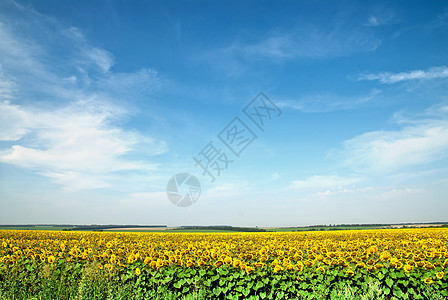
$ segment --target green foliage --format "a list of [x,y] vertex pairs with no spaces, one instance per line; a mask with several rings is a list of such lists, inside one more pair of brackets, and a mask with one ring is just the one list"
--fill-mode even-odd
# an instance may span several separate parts
[[[219,268],[201,268],[167,267],[156,270],[138,262],[124,267],[100,268],[99,263],[67,263],[61,260],[57,263],[51,264],[28,260],[23,260],[14,265],[0,265],[0,299],[77,299],[232,299],[338,299],[342,300],[355,299],[365,300],[370,299],[386,300],[399,299],[420,299],[437,300],[448,299],[448,287],[446,275],[440,280],[435,280],[430,284],[423,282],[420,274],[416,272],[405,273],[401,270],[382,268],[374,273],[357,273],[351,276],[336,268],[330,269],[325,273],[309,271],[300,272],[292,271],[282,271],[275,273],[271,268],[259,268],[250,273],[225,265]],[[435,271],[431,271],[424,275],[434,277]],[[135,271],[138,267],[141,273]]]

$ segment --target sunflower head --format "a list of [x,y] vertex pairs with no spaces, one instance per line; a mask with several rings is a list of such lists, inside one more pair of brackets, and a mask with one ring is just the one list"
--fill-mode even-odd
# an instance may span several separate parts
[[54,263],[55,259],[56,258],[52,255],[50,256],[49,256],[47,260],[48,260],[49,263]]
[[237,260],[233,260],[233,266],[235,267],[239,267],[239,266],[241,262],[240,260],[236,259]]
[[350,276],[354,276],[355,273],[351,270],[347,270],[346,273],[346,274]]
[[214,264],[215,267],[218,268],[223,265],[223,261],[221,260],[217,260]]
[[304,267],[304,264],[302,262],[298,262],[295,267],[296,270],[300,272],[303,271]]
[[274,268],[274,272],[276,272],[276,273],[283,270],[283,267],[279,265],[276,265]]

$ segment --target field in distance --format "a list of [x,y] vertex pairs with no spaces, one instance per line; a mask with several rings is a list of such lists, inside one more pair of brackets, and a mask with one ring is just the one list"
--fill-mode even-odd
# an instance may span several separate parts
[[166,225],[81,225],[54,224],[43,224],[11,225],[0,225],[0,229],[21,230],[50,230],[73,231],[102,231],[125,232],[171,232],[200,233],[215,232],[219,233],[232,232],[286,232],[303,231],[356,230],[385,229],[390,228],[394,229],[401,228],[415,228],[438,227],[448,227],[448,222],[433,222],[429,223],[411,223],[389,224],[355,224],[323,225],[317,225],[294,227],[239,227],[223,225],[203,226],[189,226],[169,227]]

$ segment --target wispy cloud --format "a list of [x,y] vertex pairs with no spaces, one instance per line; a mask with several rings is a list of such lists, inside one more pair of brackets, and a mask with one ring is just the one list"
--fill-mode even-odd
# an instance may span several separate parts
[[422,193],[426,190],[420,188],[410,187],[407,187],[403,188],[393,188],[389,190],[383,191],[383,192],[379,194],[379,197],[383,199],[393,199],[397,197],[404,196],[408,196],[412,194],[415,194]]
[[43,99],[50,101],[56,98],[58,102],[83,98],[87,92],[110,96],[111,100],[128,99],[129,91],[134,97],[137,90],[141,93],[148,93],[161,87],[163,83],[155,70],[148,68],[142,68],[133,72],[119,73],[113,71],[115,60],[113,54],[106,50],[95,46],[90,43],[79,28],[71,27],[66,29],[56,21],[33,10],[15,3],[10,5],[15,7],[21,12],[13,21],[12,14],[2,16],[0,25],[0,95],[4,95],[8,87],[10,97],[19,85],[21,96],[33,95],[34,101]]
[[0,141],[16,141],[23,137],[29,130],[31,123],[28,113],[24,112],[20,106],[10,104],[8,101],[0,102]]
[[250,186],[246,181],[242,181],[237,183],[231,183],[229,182],[220,184],[208,189],[204,193],[203,198],[212,200],[221,199],[236,199],[246,194],[250,191]]
[[312,198],[328,199],[332,198],[333,200],[337,201],[338,198],[342,198],[346,199],[350,197],[353,198],[366,198],[364,197],[376,198],[378,202],[378,200],[393,200],[405,196],[413,195],[426,192],[424,191],[426,190],[419,188],[407,186],[402,187],[392,186],[375,186],[377,187],[367,186],[369,187],[353,188],[349,188],[329,189],[315,193],[316,194],[311,195]]
[[166,198],[167,197],[165,192],[141,192],[139,193],[133,193],[124,198],[119,201],[120,207],[122,209],[132,209],[138,207],[148,209],[152,209],[157,208],[159,209],[163,207],[166,208],[166,207],[171,208],[172,204],[167,201]]
[[349,194],[358,193],[362,193],[374,191],[374,187],[368,186],[370,187],[356,188],[346,188],[332,189],[328,189],[324,191],[320,191],[312,195],[313,197],[317,197],[321,198],[333,196],[338,195]]
[[377,89],[372,89],[368,95],[362,96],[343,96],[326,93],[324,93],[303,97],[297,100],[283,100],[278,101],[277,105],[282,108],[288,108],[298,110],[309,113],[318,112],[325,112],[343,110],[348,110],[356,108],[360,106],[365,103],[372,101],[381,91]]
[[121,73],[113,72],[109,72],[100,78],[97,79],[92,85],[96,88],[102,91],[108,91],[109,93],[119,95],[123,99],[130,99],[134,98],[138,95],[147,94],[157,91],[166,86],[166,82],[159,77],[157,71],[149,68],[143,68],[133,72]]
[[373,27],[385,25],[391,23],[395,15],[392,11],[380,11],[370,14],[365,23],[364,26],[371,26]]
[[347,24],[339,22],[336,22],[330,26],[316,26],[312,24],[301,24],[294,28],[280,29],[273,29],[252,40],[253,42],[237,38],[227,46],[209,51],[207,51],[201,55],[202,60],[213,61],[213,65],[225,71],[230,76],[238,76],[244,73],[247,63],[270,62],[281,62],[299,59],[328,59],[360,53],[374,51],[382,44],[382,39],[375,34],[370,28],[360,25]]
[[88,42],[81,30],[75,27],[71,27],[67,29],[63,28],[59,30],[61,37],[65,37],[70,46],[80,49],[76,53],[76,55],[71,56],[71,60],[79,66],[86,67],[95,67],[98,71],[106,74],[115,63],[115,59],[113,55],[108,51],[104,49],[93,46]]
[[377,80],[385,84],[391,84],[403,81],[416,80],[427,80],[439,78],[444,78],[448,77],[448,67],[444,66],[438,67],[432,67],[426,70],[413,70],[408,72],[392,73],[388,72],[374,73],[370,73],[359,75],[357,79],[360,80]]
[[370,16],[367,21],[366,26],[377,26],[381,24],[377,17],[373,16]]
[[103,73],[104,73],[108,72],[113,65],[114,64],[114,60],[112,55],[108,52],[102,49],[94,47],[90,47],[86,49],[84,49],[84,55],[98,66]]
[[15,88],[16,87],[13,81],[3,74],[1,67],[1,63],[0,65],[0,99],[5,100],[11,99]]
[[357,31],[345,31],[336,27],[336,28],[324,30],[315,28],[301,29],[292,32],[276,33],[272,33],[263,39],[255,43],[235,42],[231,45],[225,48],[219,50],[218,54],[224,56],[240,56],[250,60],[259,58],[288,59],[304,57],[307,58],[332,57],[343,56],[355,53],[369,51],[373,51],[380,46],[381,40],[369,33]]
[[296,189],[304,190],[311,189],[316,189],[339,188],[343,188],[348,186],[352,186],[354,184],[363,180],[361,177],[351,176],[353,177],[345,177],[337,175],[326,175],[324,176],[318,175],[312,176],[302,180],[296,180],[291,183],[291,188]]

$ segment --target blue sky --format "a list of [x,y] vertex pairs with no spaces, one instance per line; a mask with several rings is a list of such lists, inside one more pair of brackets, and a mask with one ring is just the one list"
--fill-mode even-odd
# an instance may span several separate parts
[[[448,4],[443,1],[129,1],[0,1],[0,224],[54,223],[75,224],[129,224],[277,226],[347,223],[384,223],[448,221]],[[171,176],[188,171],[200,180],[202,191],[197,203],[185,209],[169,202],[165,191]],[[257,138],[237,157],[219,140],[218,135],[237,116],[253,131]],[[233,161],[213,182],[193,161],[210,141]],[[281,115],[272,117],[261,132],[242,111],[261,91],[281,110]]]

